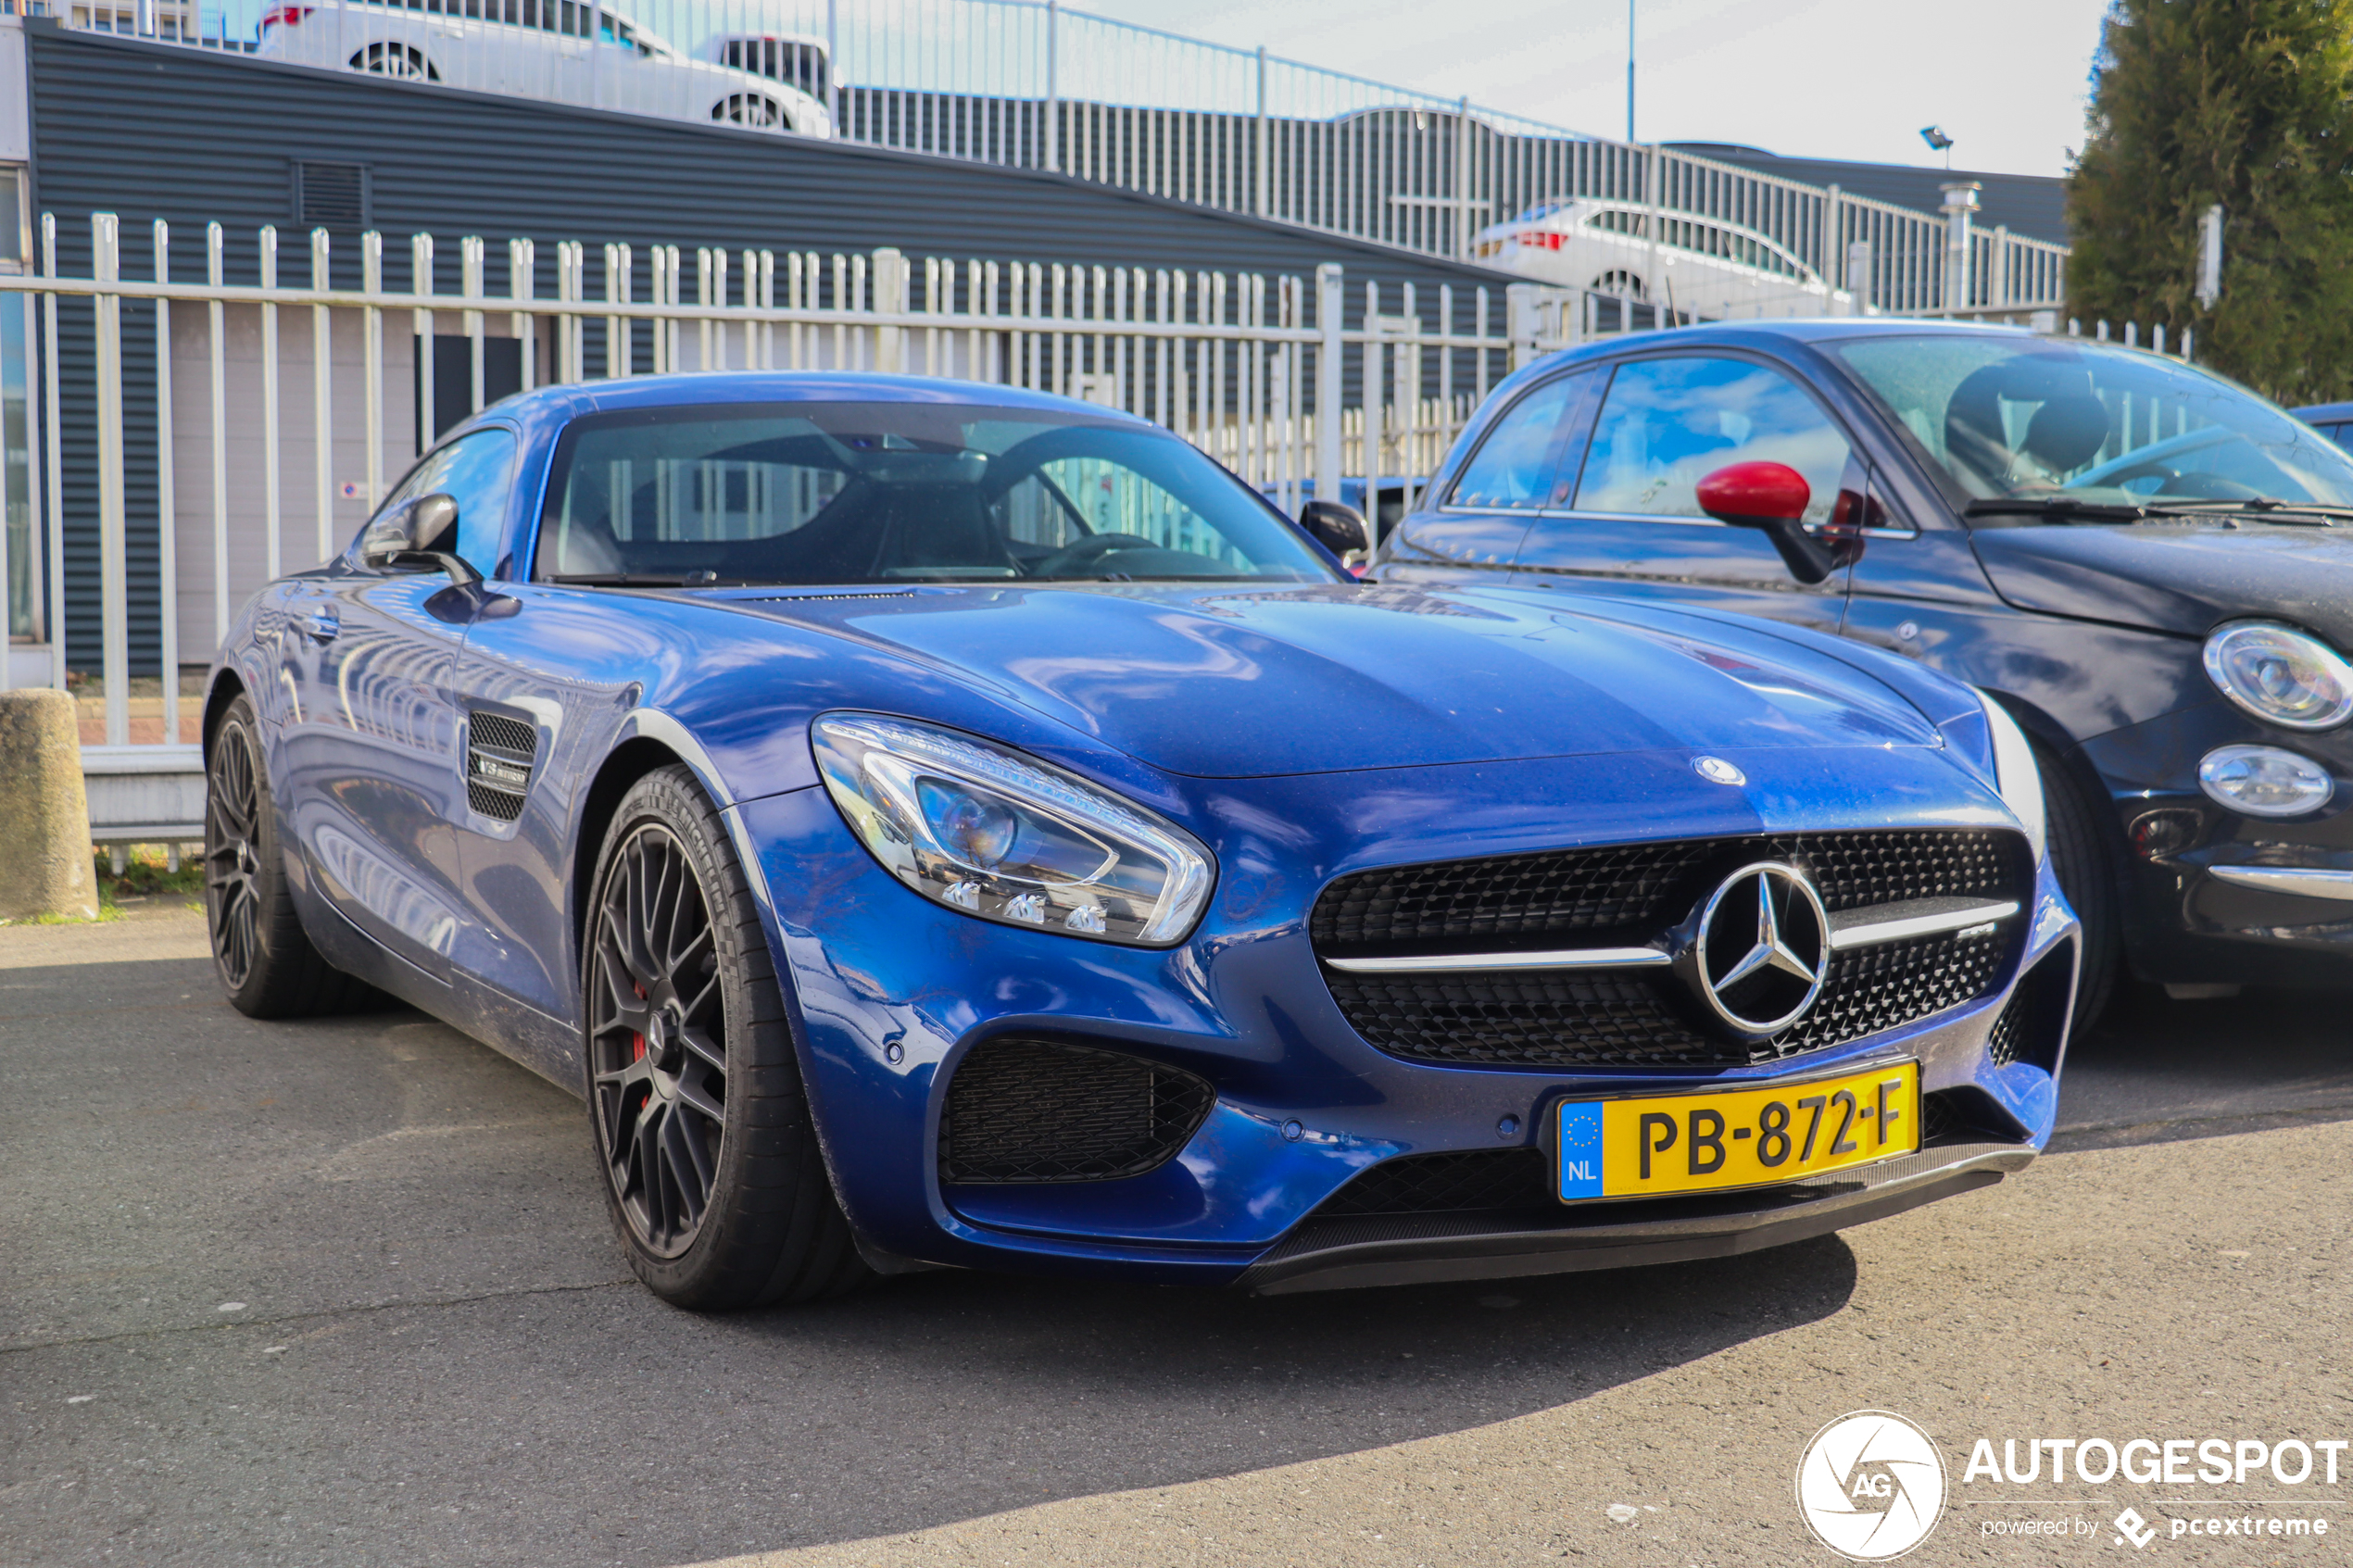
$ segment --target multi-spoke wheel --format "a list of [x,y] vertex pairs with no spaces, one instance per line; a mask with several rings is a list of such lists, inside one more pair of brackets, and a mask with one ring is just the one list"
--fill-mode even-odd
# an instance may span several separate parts
[[868,1275],[833,1195],[811,1122],[773,962],[747,883],[718,814],[685,767],[650,772],[625,794],[599,853],[583,960],[584,1022],[589,1117],[616,1228],[640,1277],[666,1299],[709,1310],[813,1298],[854,1286]]
[[701,888],[678,841],[658,822],[639,825],[621,846],[597,916],[588,997],[592,1086],[601,1149],[622,1210],[638,1242],[659,1257],[673,1258],[691,1243],[708,1210],[726,1121],[726,1020],[711,924]]
[[239,695],[223,711],[208,742],[205,904],[211,946],[219,974],[233,1004],[252,1017],[275,1018],[348,1010],[382,1002],[381,993],[326,964],[306,936],[289,894],[277,839],[276,818],[253,709],[247,697]]

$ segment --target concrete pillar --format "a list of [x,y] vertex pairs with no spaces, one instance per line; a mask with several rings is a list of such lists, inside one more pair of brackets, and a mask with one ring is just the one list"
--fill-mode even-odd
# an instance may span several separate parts
[[0,692],[0,918],[18,921],[46,914],[94,920],[98,912],[88,812],[82,772],[76,702],[63,691],[37,688]]

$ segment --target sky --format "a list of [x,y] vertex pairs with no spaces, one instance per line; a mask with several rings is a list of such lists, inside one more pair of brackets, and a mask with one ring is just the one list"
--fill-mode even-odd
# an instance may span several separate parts
[[[1640,140],[1737,142],[1794,156],[1942,167],[1918,132],[1934,122],[1955,137],[1955,169],[2057,176],[2082,143],[2085,94],[2106,0],[1976,0],[1964,6],[1909,0],[1636,0],[1637,135]],[[1315,64],[1608,136],[1624,136],[1627,0],[1070,0],[1074,8]]]

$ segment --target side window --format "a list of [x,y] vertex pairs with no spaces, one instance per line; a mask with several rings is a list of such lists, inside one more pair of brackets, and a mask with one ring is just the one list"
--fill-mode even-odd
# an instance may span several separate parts
[[1850,444],[1812,398],[1779,371],[1743,359],[1675,357],[1619,364],[1600,410],[1576,492],[1576,510],[1679,518],[1703,518],[1694,492],[1701,478],[1730,463],[1765,459],[1787,464],[1805,477],[1812,492],[1805,521],[1810,525],[1830,521],[1847,470]]
[[1529,392],[1497,420],[1456,483],[1448,499],[1452,506],[1481,509],[1532,509],[1565,504],[1566,491],[1554,485],[1555,457],[1562,434],[1591,378],[1568,374]]
[[495,567],[511,491],[517,445],[515,433],[501,428],[477,432],[435,450],[413,470],[379,511],[379,516],[413,498],[437,492],[447,493],[459,508],[455,543],[439,545],[487,573]]

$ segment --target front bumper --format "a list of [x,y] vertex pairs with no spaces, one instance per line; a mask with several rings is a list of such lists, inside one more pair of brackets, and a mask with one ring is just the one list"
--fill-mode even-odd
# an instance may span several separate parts
[[[2039,868],[2013,961],[1982,997],[1902,1027],[1782,1060],[1719,1069],[1499,1068],[1412,1062],[1373,1048],[1347,1024],[1302,930],[1307,909],[1330,877],[1367,866],[1561,848],[1565,822],[1583,843],[1719,836],[1841,828],[2008,825],[1992,798],[1922,801],[1920,759],[1862,747],[1856,751],[1733,757],[1756,783],[1744,793],[1701,782],[1684,758],[1617,757],[1406,770],[1349,780],[1362,809],[1335,812],[1324,777],[1216,782],[1187,826],[1218,851],[1220,884],[1200,931],[1182,947],[1154,952],[986,924],[930,903],[893,881],[859,846],[821,788],[755,799],[730,809],[786,980],[809,1090],[838,1197],[872,1254],[906,1263],[1026,1270],[1261,1289],[1356,1281],[1361,1266],[1419,1268],[1431,1279],[1631,1263],[1768,1246],[1892,1212],[2021,1167],[2047,1139],[2055,1116],[2063,1033],[2033,1060],[1995,1064],[1987,1045],[2021,975],[2047,960],[2072,993],[2074,922],[2046,868]],[[1353,1230],[1329,1245],[1316,1209],[1363,1170],[1399,1156],[1537,1148],[1547,1108],[1561,1098],[1759,1085],[1897,1057],[1920,1062],[1920,1089],[1981,1108],[1967,1122],[1995,1139],[1959,1170],[1948,1147],[1931,1147],[1923,1177],[1902,1160],[1864,1170],[1821,1192],[1768,1189],[1676,1210],[1567,1207],[1498,1229],[1411,1215],[1376,1260],[1345,1250],[1375,1244]],[[975,1047],[1007,1036],[1056,1038],[1139,1056],[1209,1081],[1215,1104],[1177,1157],[1139,1177],[1064,1183],[967,1185],[943,1181],[939,1150],[947,1085]]]
[[[2249,984],[2318,987],[2353,987],[2353,736],[2340,731],[2299,735],[2260,725],[2219,696],[2208,703],[2098,737],[2083,746],[2083,755],[2107,789],[2125,853],[2122,909],[2129,961],[2140,978],[2174,984]],[[2336,795],[2320,813],[2284,821],[2253,818],[2228,809],[2204,796],[2196,780],[2198,761],[2212,749],[2235,743],[2274,746],[2320,760],[2337,780]]]
[[1259,1258],[1236,1281],[1242,1289],[1267,1295],[1379,1286],[1454,1282],[1621,1268],[1734,1255],[1781,1246],[1892,1215],[1997,1182],[2032,1162],[2035,1150],[2014,1144],[1944,1145],[1855,1171],[1851,1180],[1827,1180],[1771,1190],[1765,1204],[1755,1192],[1702,1201],[1645,1203],[1640,1215],[1606,1208],[1567,1209],[1548,1223],[1499,1224],[1489,1215],[1375,1217],[1306,1221]]

